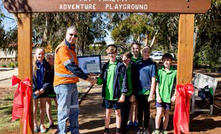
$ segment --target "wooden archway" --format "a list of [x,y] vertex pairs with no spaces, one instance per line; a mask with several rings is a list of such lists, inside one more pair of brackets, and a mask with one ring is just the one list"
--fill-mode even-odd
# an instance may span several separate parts
[[[4,2],[5,8],[12,13],[17,13],[18,19],[18,63],[19,67],[18,72],[20,80],[27,77],[32,78],[32,13],[37,12],[141,12],[164,13],[181,13],[179,21],[178,48],[177,77],[177,83],[182,84],[191,83],[192,76],[193,60],[193,50],[194,18],[194,13],[205,13],[211,6],[211,0],[138,0],[140,1],[134,0],[42,0],[44,1],[36,0],[8,0]],[[33,120],[32,115],[33,111],[31,106],[29,121],[28,133],[31,134],[33,133]],[[21,128],[21,134],[23,133]]]

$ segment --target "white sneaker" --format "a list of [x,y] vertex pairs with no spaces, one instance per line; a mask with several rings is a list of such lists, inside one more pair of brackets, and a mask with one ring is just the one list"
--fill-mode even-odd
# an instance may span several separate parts
[[46,129],[44,125],[42,123],[40,126],[40,131],[41,133],[45,133],[46,131]]

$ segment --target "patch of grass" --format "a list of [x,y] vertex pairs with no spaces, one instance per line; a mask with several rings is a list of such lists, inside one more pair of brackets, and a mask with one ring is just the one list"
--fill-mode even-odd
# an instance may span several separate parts
[[[19,134],[20,128],[20,123],[19,119],[15,121],[12,122],[11,120],[12,118],[12,114],[13,100],[14,94],[8,94],[8,95],[1,98],[0,99],[0,134],[10,133],[14,132],[18,132]],[[51,112],[52,118],[54,122],[54,124],[57,124],[57,109],[55,105],[55,103],[52,99],[52,103]],[[50,127],[49,126],[49,122],[47,116],[45,118],[45,124],[46,128]],[[40,116],[38,111],[38,123],[40,123]],[[48,130],[46,134],[51,134],[51,130],[47,129],[47,130]],[[40,104],[39,102],[39,106],[40,108]]]
[[0,118],[1,116],[0,121],[0,133],[3,133],[1,134],[8,132],[6,133],[11,132],[18,130],[20,126],[19,121],[15,121],[13,122],[11,121],[12,115],[12,109],[13,99],[14,95],[13,94],[9,94],[11,95],[8,95],[0,99],[1,103],[0,101]]
[[[19,120],[12,122],[11,120],[12,116],[12,112],[13,102],[14,94],[12,93],[10,94],[8,94],[3,97],[0,97],[0,134],[10,133],[14,132],[18,132],[19,134],[20,128],[20,122]],[[54,100],[52,100],[51,114],[55,125],[57,125],[57,109]],[[46,114],[45,121],[45,125],[47,129],[47,132],[44,134],[51,134],[51,130],[48,129],[49,125],[49,122]],[[40,122],[40,115],[38,110],[38,126]],[[84,92],[80,91],[79,95],[83,93]],[[39,102],[39,108],[40,106],[40,100]]]

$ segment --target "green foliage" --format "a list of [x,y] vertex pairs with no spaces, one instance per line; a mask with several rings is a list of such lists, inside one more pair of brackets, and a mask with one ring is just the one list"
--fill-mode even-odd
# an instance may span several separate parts
[[[0,48],[2,48],[6,44],[6,33],[3,27],[2,21],[0,16]],[[1,16],[1,15],[0,15]]]
[[221,56],[221,9],[221,1],[217,0],[212,0],[212,4],[210,9],[206,14],[202,14],[196,15],[196,26],[197,36],[196,49],[196,53],[194,59],[195,62],[197,66],[204,65],[208,65],[211,67],[209,68],[218,72],[221,67],[221,61],[219,60]]
[[[165,50],[165,52],[176,52],[177,48],[178,34],[178,22],[179,18],[178,14],[167,14],[157,13],[159,14],[134,13],[124,18],[118,23],[117,24],[112,31],[111,34],[112,39],[118,44],[128,44],[132,40],[143,43],[145,45],[153,45],[154,50],[155,49],[162,48],[161,50]],[[152,40],[155,35],[156,37],[155,45],[151,44]]]
[[78,40],[76,49],[81,55],[84,53],[84,49],[89,45],[95,42],[95,41],[100,42],[104,41],[105,35],[106,37],[106,33],[105,29],[106,25],[104,22],[105,18],[103,13],[92,13],[86,12],[88,13],[40,13],[34,14],[33,19],[33,30],[34,28],[33,38],[34,42],[41,43],[41,46],[44,46],[46,44],[51,44],[54,50],[58,44],[63,40],[64,40],[66,30],[68,26],[74,25],[77,27],[78,33]]
[[8,30],[10,31],[5,31],[3,27],[2,20],[3,19],[5,18],[4,14],[0,12],[0,48],[4,51],[8,51],[6,52],[10,53],[14,50],[17,50],[17,48],[15,45],[11,45],[9,44],[14,44],[16,43],[17,45],[17,28],[13,29]]
[[7,66],[4,64],[0,66],[5,67]]
[[9,67],[13,68],[17,66],[16,65],[15,63],[9,63],[8,66]]
[[117,13],[108,13],[107,15],[108,21],[107,19],[108,24],[107,25],[107,29],[111,31],[117,27],[119,23],[122,23],[120,22],[127,18],[132,14],[134,13],[127,13],[119,12]]
[[177,51],[178,33],[178,27],[179,15],[177,14],[172,14],[160,13],[156,13],[158,14],[153,14],[154,27],[155,31],[158,31],[156,42],[154,47],[156,48],[160,46],[162,46],[163,50],[166,52],[173,52],[173,53]]
[[144,41],[145,39],[149,39],[153,34],[153,24],[151,20],[151,14],[147,15],[147,14],[133,13],[135,14],[131,14],[128,18],[126,18],[123,20],[112,30],[111,35],[112,39],[118,44],[125,44],[129,41],[128,40],[132,38],[134,40],[140,42]]

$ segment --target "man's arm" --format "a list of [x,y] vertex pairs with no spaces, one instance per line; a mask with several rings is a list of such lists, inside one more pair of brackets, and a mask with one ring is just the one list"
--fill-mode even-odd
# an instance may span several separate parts
[[67,69],[72,72],[72,73],[78,77],[79,77],[90,82],[90,83],[95,84],[96,82],[97,81],[93,78],[88,77],[88,75],[84,73],[80,67],[76,64],[75,64],[74,60],[76,59],[72,59],[71,55],[69,51],[63,47],[59,48],[59,49],[57,53],[62,61],[62,63],[65,67]]
[[58,54],[60,58],[62,63],[65,67],[67,69],[72,72],[72,73],[78,77],[82,78],[82,79],[86,80],[88,77],[81,69],[77,64],[75,64],[74,60],[77,60],[72,58],[74,57],[72,57],[70,51],[64,47],[60,47],[56,54]]

